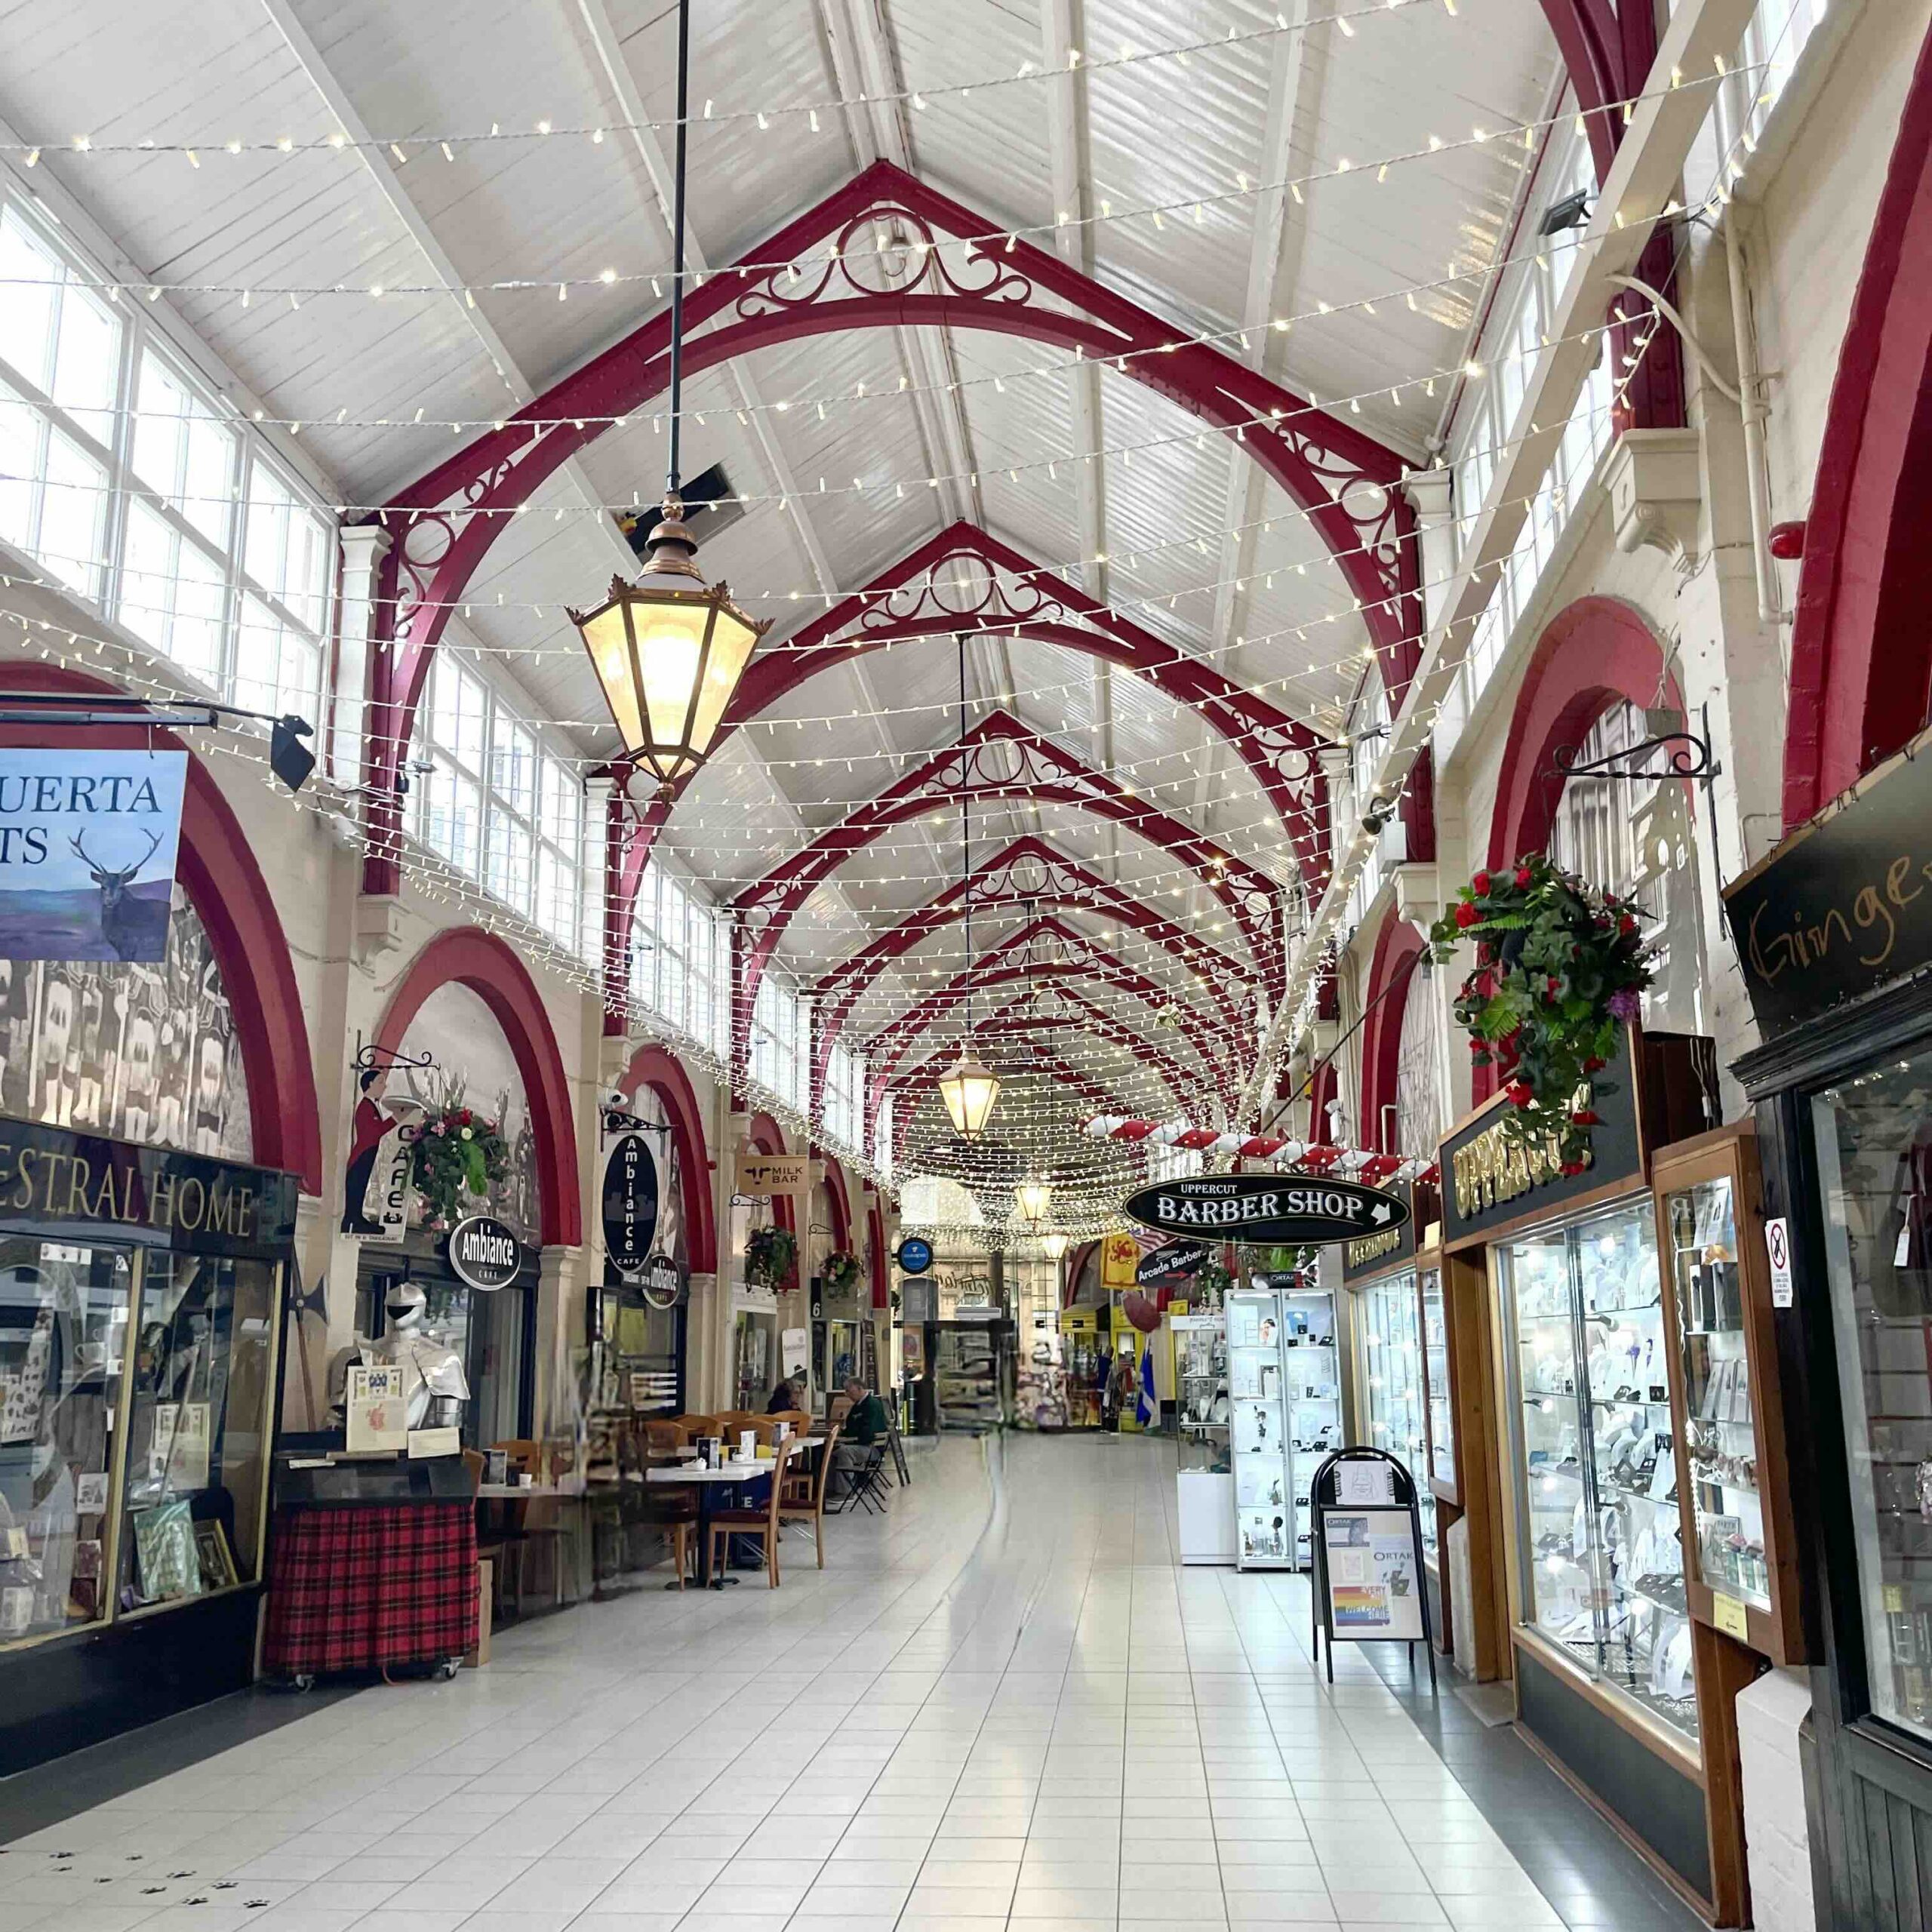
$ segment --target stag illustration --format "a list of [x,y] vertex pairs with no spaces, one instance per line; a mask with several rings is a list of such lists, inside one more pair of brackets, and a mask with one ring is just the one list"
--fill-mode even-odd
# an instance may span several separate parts
[[158,835],[150,831],[147,850],[133,865],[121,869],[106,868],[86,852],[81,836],[70,835],[69,845],[86,867],[100,893],[100,924],[103,940],[122,960],[133,959],[143,948],[144,936],[126,902],[127,889],[140,869],[149,861],[162,841]]

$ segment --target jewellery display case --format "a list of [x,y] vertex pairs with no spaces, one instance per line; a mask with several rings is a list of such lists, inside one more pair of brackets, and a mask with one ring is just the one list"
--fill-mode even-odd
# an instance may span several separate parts
[[1691,1614],[1782,1664],[1802,1662],[1804,1654],[1768,1277],[1761,1224],[1755,1131],[1748,1124],[1724,1129],[1659,1153],[1654,1168],[1658,1236],[1667,1278],[1683,1420],[1678,1472],[1693,1529],[1686,1566]]
[[1436,1543],[1435,1498],[1429,1487],[1426,1401],[1417,1274],[1411,1270],[1368,1284],[1356,1296],[1364,1431],[1367,1445],[1394,1455],[1405,1465],[1416,1483],[1424,1553],[1433,1556]]
[[[1442,1272],[1439,1267],[1423,1270],[1420,1278],[1426,1419],[1429,1458],[1426,1480],[1454,1487],[1456,1478],[1454,1412],[1449,1364],[1449,1340],[1444,1299]],[[1432,1542],[1436,1533],[1432,1500],[1425,1520],[1426,1539]]]
[[253,1669],[288,1259],[294,1226],[297,1185],[292,1176],[0,1118],[0,1776],[246,1684]]
[[1524,1623],[1559,1647],[1591,1679],[1694,1741],[1700,1729],[1679,1515],[1666,1336],[1651,1200],[1639,1195],[1569,1223],[1498,1243],[1492,1251],[1510,1343],[1507,1361]]
[[1226,1348],[1229,1383],[1230,1447],[1237,1531],[1236,1561],[1241,1569],[1292,1567],[1294,1563],[1294,1455],[1291,1444],[1291,1407],[1283,1337],[1285,1298],[1278,1291],[1231,1291],[1226,1297]]
[[1236,1558],[1235,1487],[1230,1451],[1230,1411],[1226,1318],[1217,1313],[1175,1316],[1171,1322],[1176,1350],[1178,1419],[1177,1505],[1180,1551],[1183,1563],[1229,1563]]

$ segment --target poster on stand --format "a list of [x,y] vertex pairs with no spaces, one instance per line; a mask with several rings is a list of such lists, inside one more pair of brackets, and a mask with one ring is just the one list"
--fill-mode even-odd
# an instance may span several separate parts
[[1425,1638],[1420,1559],[1411,1512],[1407,1508],[1373,1509],[1330,1509],[1321,1516],[1325,1578],[1331,1632],[1337,1640],[1421,1641]]

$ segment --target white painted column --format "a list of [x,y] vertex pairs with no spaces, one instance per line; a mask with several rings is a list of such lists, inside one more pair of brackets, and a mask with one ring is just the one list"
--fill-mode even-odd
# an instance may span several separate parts
[[340,533],[343,557],[338,640],[338,663],[331,712],[325,734],[325,769],[340,784],[359,786],[364,780],[364,721],[381,565],[395,540],[387,530],[371,524],[344,528]]

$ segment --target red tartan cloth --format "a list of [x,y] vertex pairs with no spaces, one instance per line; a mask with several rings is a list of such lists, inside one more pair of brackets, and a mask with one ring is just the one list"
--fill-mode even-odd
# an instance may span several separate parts
[[282,1514],[275,1526],[269,1583],[264,1663],[272,1672],[318,1673],[460,1657],[475,1647],[478,1635],[478,1586],[473,1504],[459,1503],[300,1509]]

